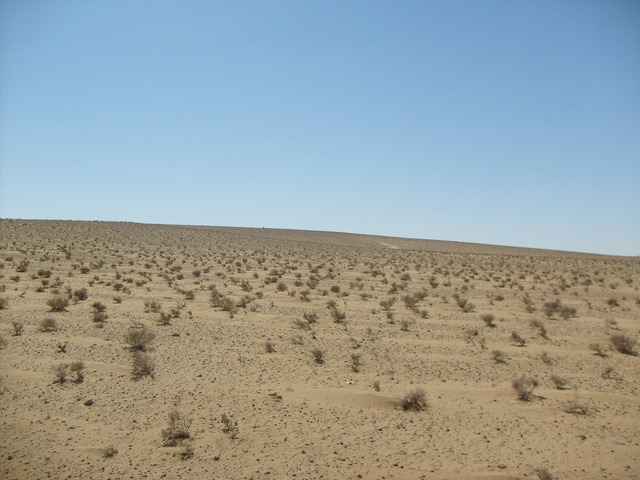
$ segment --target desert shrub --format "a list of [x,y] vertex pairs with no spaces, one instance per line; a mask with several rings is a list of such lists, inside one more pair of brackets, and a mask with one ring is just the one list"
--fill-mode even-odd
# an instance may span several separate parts
[[601,376],[604,379],[609,379],[613,378],[614,371],[615,371],[614,367],[610,366],[608,366],[602,371]]
[[84,379],[84,372],[83,372],[85,367],[84,363],[81,361],[75,361],[77,362],[72,362],[69,366],[70,373],[75,373],[76,377],[74,381],[77,383],[81,383]]
[[103,311],[94,311],[92,315],[93,321],[94,322],[98,324],[98,326],[101,326],[109,317],[110,316]]
[[225,413],[223,413],[221,417],[221,422],[223,425],[222,431],[226,434],[233,439],[237,438],[239,432],[238,423]]
[[115,446],[111,445],[107,447],[106,447],[103,452],[103,457],[106,458],[111,458],[115,456],[118,452],[117,448]]
[[144,376],[149,376],[154,377],[155,365],[151,358],[148,354],[139,351],[135,351],[133,355],[133,364],[132,373],[134,378],[138,379]]
[[547,469],[543,468],[535,468],[534,471],[538,477],[539,480],[555,480],[555,478]]
[[381,386],[379,381],[377,380],[375,381],[373,381],[372,385],[374,389],[376,392],[380,392],[381,390]]
[[556,389],[562,390],[563,389],[568,385],[568,381],[564,378],[554,374],[550,378]]
[[597,355],[604,358],[608,356],[606,347],[599,343],[593,343],[589,345],[589,349],[591,349]]
[[532,328],[537,329],[539,334],[542,338],[547,339],[548,337],[546,328],[543,322],[539,320],[532,320],[528,323]]
[[1,335],[0,336],[0,349],[5,349],[8,343],[6,339]]
[[75,302],[86,300],[88,297],[88,292],[86,288],[80,288],[82,289],[77,289],[73,291],[73,298]]
[[411,321],[407,319],[403,319],[400,323],[401,329],[403,331],[409,331],[412,323]]
[[96,301],[91,306],[92,310],[96,312],[102,312],[106,311],[107,307],[103,303]]
[[549,318],[553,317],[554,314],[559,311],[560,307],[561,307],[561,303],[559,299],[555,299],[557,300],[546,302],[544,304],[544,311],[545,315]]
[[12,321],[12,325],[14,330],[14,336],[18,336],[22,335],[24,328],[23,324],[21,322],[17,321]]
[[337,309],[338,308],[334,308],[332,309],[331,310],[331,315],[335,323],[345,323],[346,317],[346,313]]
[[182,449],[179,455],[181,460],[187,460],[191,458],[195,455],[195,449],[192,441],[187,439],[182,442]]
[[59,353],[66,353],[67,346],[67,342],[63,342],[61,343],[57,343],[58,354]]
[[51,308],[51,311],[61,312],[66,310],[69,304],[69,300],[65,297],[60,295],[56,295],[47,301],[47,305]]
[[533,397],[533,393],[534,389],[538,386],[538,382],[536,379],[529,377],[522,376],[512,381],[512,387],[516,392],[519,399],[523,401],[531,401]]
[[575,317],[577,311],[575,307],[563,306],[561,306],[559,310],[559,315],[565,320],[567,320],[572,317]]
[[589,415],[597,411],[597,408],[593,400],[586,402],[582,401],[576,396],[575,398],[569,401],[564,404],[564,412],[568,413],[580,415]]
[[161,303],[157,301],[153,300],[148,300],[144,302],[145,310],[146,313],[158,313],[161,311],[162,307]]
[[350,364],[351,370],[355,373],[361,372],[360,371],[362,365],[361,356],[361,355],[357,353],[352,353],[351,355]]
[[40,326],[40,331],[45,332],[49,332],[58,330],[58,328],[56,320],[50,317],[46,317],[41,321]]
[[542,352],[540,356],[540,359],[547,365],[551,365],[555,362],[554,361],[549,355],[547,352]]
[[160,312],[159,314],[158,323],[161,325],[168,326],[166,325],[171,325],[172,315],[172,314],[164,312]]
[[497,363],[506,363],[506,356],[504,352],[499,350],[493,350],[492,353],[492,359]]
[[237,312],[237,307],[235,303],[231,298],[227,297],[223,297],[220,302],[219,309],[220,307],[222,311],[227,311],[232,319]]
[[390,299],[380,301],[379,304],[385,311],[390,311],[395,303],[396,299],[395,297],[388,298]]
[[493,327],[492,328],[496,326],[494,322],[495,322],[495,316],[492,314],[483,314],[481,317],[482,321],[489,327]]
[[274,343],[270,341],[266,341],[264,345],[265,345],[265,351],[268,353],[273,353],[276,351]]
[[298,328],[302,330],[311,330],[311,325],[306,321],[300,319],[296,319],[293,321],[294,327]]
[[318,314],[314,312],[306,312],[303,314],[303,318],[310,324],[315,324],[318,320]]
[[122,297],[118,295],[112,297],[114,303],[118,304],[122,303]]
[[181,414],[176,407],[169,412],[168,417],[169,423],[167,428],[162,430],[161,434],[164,446],[175,446],[184,440],[190,438],[190,430],[192,419]]
[[617,299],[613,297],[611,297],[606,301],[607,305],[611,307],[611,308],[620,306],[619,305],[619,303]]
[[58,383],[63,384],[68,380],[69,372],[69,363],[61,363],[53,367],[54,379],[54,383]]
[[625,334],[615,334],[610,336],[610,342],[613,348],[620,353],[628,355],[636,355],[635,348],[638,339],[634,339],[630,336]]
[[517,333],[518,332],[513,331],[510,337],[513,342],[518,346],[522,347],[526,345],[526,340]]
[[425,392],[421,389],[416,389],[406,394],[403,398],[401,402],[402,409],[406,411],[421,411],[425,410],[428,406]]
[[318,348],[314,348],[311,352],[311,354],[316,364],[323,364],[325,361],[325,352],[322,350]]
[[8,300],[2,297],[0,297],[0,310],[6,309],[8,306]]
[[142,351],[146,349],[149,345],[155,338],[155,334],[145,326],[140,327],[136,326],[129,329],[125,336],[125,342],[130,345],[131,349]]
[[287,285],[283,282],[279,282],[277,285],[277,291],[279,292],[283,292],[287,290]]

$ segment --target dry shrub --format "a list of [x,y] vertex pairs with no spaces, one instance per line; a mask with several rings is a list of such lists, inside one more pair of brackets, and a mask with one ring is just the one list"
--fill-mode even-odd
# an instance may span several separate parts
[[56,295],[47,301],[47,305],[51,308],[51,311],[61,312],[66,310],[69,304],[69,300],[65,297],[60,295]]
[[543,322],[539,320],[531,320],[529,324],[532,328],[537,329],[540,336],[544,339],[548,339],[547,332],[546,328]]
[[421,411],[426,410],[428,406],[425,392],[421,389],[416,389],[406,394],[403,398],[401,404],[402,408],[406,411]]
[[325,352],[318,348],[316,348],[311,351],[312,356],[314,359],[315,363],[319,364],[323,364],[325,361]]
[[569,384],[568,380],[564,378],[554,374],[550,378],[556,388],[557,389],[561,390],[565,388]]
[[534,389],[538,386],[538,382],[536,379],[529,377],[522,376],[512,381],[512,387],[516,392],[520,400],[525,401],[531,401],[533,397],[533,393]]
[[352,353],[351,356],[350,366],[352,371],[355,373],[359,373],[362,365],[361,356],[360,354],[356,353]]
[[522,347],[526,345],[526,340],[517,333],[518,332],[513,331],[510,337],[513,342],[518,346]]
[[601,376],[604,379],[612,379],[615,371],[614,367],[610,366],[608,366],[602,371]]
[[84,379],[84,375],[83,371],[85,367],[84,363],[81,361],[78,361],[74,362],[69,365],[69,369],[71,373],[75,373],[76,376],[75,381],[77,383],[81,383]]
[[555,480],[555,478],[547,469],[543,468],[536,468],[534,470],[539,479],[540,480]]
[[276,351],[275,346],[275,344],[271,341],[266,341],[265,344],[265,351],[268,353],[273,353]]
[[233,439],[237,438],[239,432],[238,425],[237,421],[235,421],[229,416],[223,413],[221,417],[221,421],[223,425],[222,431],[228,435]]
[[133,366],[132,373],[134,378],[138,379],[144,376],[150,376],[153,378],[155,369],[155,365],[151,358],[148,354],[139,351],[135,351],[133,355]]
[[68,380],[69,370],[69,363],[61,363],[53,367],[54,379],[54,383],[58,383],[63,384]]
[[3,298],[0,298],[0,310],[6,309],[8,307],[8,303],[7,299]]
[[482,321],[486,324],[486,326],[493,328],[496,326],[494,322],[495,322],[495,318],[493,314],[483,314],[481,317]]
[[144,326],[140,327],[136,326],[129,329],[125,336],[125,342],[130,345],[132,349],[141,351],[145,350],[154,339],[156,335],[150,330]]
[[58,329],[57,323],[55,319],[48,317],[42,320],[40,324],[40,331],[45,332],[57,331]]
[[23,324],[21,322],[17,321],[12,321],[12,325],[14,329],[14,336],[18,336],[22,335],[24,328]]
[[636,355],[635,348],[637,343],[637,339],[633,339],[631,336],[623,334],[615,334],[610,337],[610,341],[613,348],[620,353],[628,355]]
[[77,289],[73,291],[73,300],[76,302],[86,300],[88,297],[88,292],[86,288],[80,288],[82,289]]
[[313,312],[304,312],[303,317],[309,324],[313,324],[317,323],[318,319],[319,318],[317,313]]
[[107,447],[106,447],[103,452],[103,457],[106,458],[111,458],[115,456],[118,452],[117,448],[115,446],[111,445]]
[[346,313],[341,311],[337,308],[333,308],[332,310],[331,308],[331,315],[335,323],[345,323],[346,317]]
[[594,351],[595,354],[604,358],[608,356],[606,346],[604,346],[599,343],[593,343],[589,345],[589,348]]
[[504,352],[499,350],[493,350],[492,353],[492,359],[497,363],[506,363],[506,356]]
[[102,303],[97,301],[92,304],[91,307],[95,312],[103,312],[108,308]]
[[598,410],[593,400],[586,402],[580,401],[577,395],[575,398],[565,403],[564,408],[564,412],[568,413],[580,415],[590,415]]
[[181,414],[176,407],[169,412],[168,416],[169,424],[167,428],[162,430],[161,434],[164,446],[175,446],[184,440],[190,438],[190,430],[192,419]]

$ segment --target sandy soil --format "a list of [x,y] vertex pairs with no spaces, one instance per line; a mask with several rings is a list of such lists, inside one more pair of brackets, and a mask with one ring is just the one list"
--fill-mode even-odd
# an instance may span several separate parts
[[[640,327],[640,259],[324,232],[147,225],[118,223],[1,220],[1,374],[0,477],[8,479],[64,478],[315,479],[539,479],[640,479],[640,357],[616,352],[609,341],[614,334],[636,340]],[[153,375],[133,376],[134,353],[124,336],[144,328],[156,335],[143,354],[156,366]],[[511,383],[522,375],[538,382],[529,401],[520,400]],[[403,397],[418,389],[426,394],[427,407],[421,411],[403,410]],[[183,426],[189,438],[170,438],[169,415],[173,410],[192,423]],[[56,382],[55,367],[81,361],[82,382],[68,369],[67,382]],[[64,311],[53,311],[47,303],[55,297],[70,300]],[[96,302],[105,306],[106,321],[95,321]],[[43,320],[53,318],[56,328],[43,332]],[[596,343],[604,350],[600,356],[592,349]],[[499,350],[505,362],[494,360]]]

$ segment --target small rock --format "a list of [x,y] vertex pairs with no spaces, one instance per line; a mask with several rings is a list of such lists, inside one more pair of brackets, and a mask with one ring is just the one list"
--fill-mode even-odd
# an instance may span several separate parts
[[94,404],[94,401],[90,399],[84,402],[85,407],[86,406],[90,406]]

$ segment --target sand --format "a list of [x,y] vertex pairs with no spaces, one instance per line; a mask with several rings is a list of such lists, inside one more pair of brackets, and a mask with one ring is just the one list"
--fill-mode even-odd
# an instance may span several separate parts
[[[637,340],[640,327],[640,259],[471,244],[321,232],[283,230],[149,225],[125,223],[1,220],[0,229],[2,248],[0,331],[5,344],[0,353],[2,368],[0,477],[8,479],[64,478],[315,479],[499,479],[552,478],[565,479],[640,479],[640,357],[612,350],[609,339],[618,333]],[[132,376],[134,354],[124,335],[143,326],[156,334],[144,353],[156,364],[153,375]],[[188,438],[166,442],[162,435],[173,409],[189,421]],[[520,400],[511,383],[523,375],[539,382],[529,401]],[[55,383],[54,367],[83,361],[82,382],[72,372],[65,383]],[[421,411],[404,411],[403,397],[418,389],[426,394],[427,407]],[[49,299],[72,296],[65,311],[50,311]],[[212,285],[234,312],[212,305]],[[95,302],[105,305],[106,322],[94,322]],[[556,301],[569,309],[564,318],[559,309],[545,313],[545,303]],[[44,318],[54,319],[58,330],[41,331]],[[562,389],[556,388],[552,375],[567,381]],[[546,328],[546,339],[531,321],[537,320]],[[591,347],[595,342],[607,351],[601,357]],[[495,362],[493,351],[503,352],[505,362]],[[325,355],[323,363],[315,362],[314,349]],[[524,340],[522,347],[511,338],[514,331]],[[23,325],[22,333],[15,336],[14,321]],[[160,325],[160,310],[171,319]],[[72,295],[86,288],[87,299]],[[493,328],[482,319],[492,313]],[[221,416],[231,419],[226,429]]]

